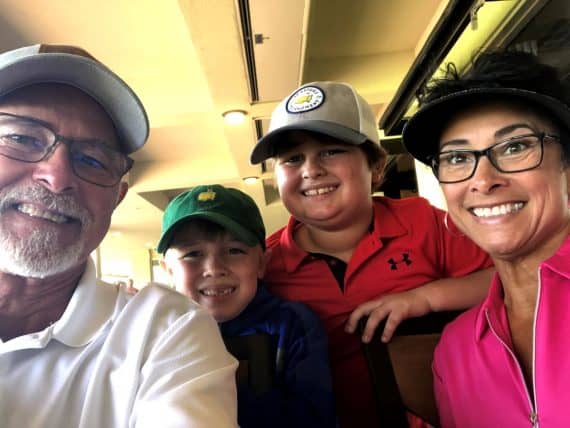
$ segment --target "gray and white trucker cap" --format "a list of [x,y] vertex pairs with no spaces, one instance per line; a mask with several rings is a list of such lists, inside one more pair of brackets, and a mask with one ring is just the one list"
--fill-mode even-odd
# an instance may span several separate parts
[[324,134],[350,144],[358,145],[368,141],[380,147],[377,123],[371,107],[356,91],[352,86],[346,83],[334,82],[311,82],[300,87],[282,101],[273,112],[268,133],[259,140],[253,149],[250,158],[251,164],[256,164],[274,156],[276,147],[287,142],[283,137],[286,131],[297,130],[310,131]]

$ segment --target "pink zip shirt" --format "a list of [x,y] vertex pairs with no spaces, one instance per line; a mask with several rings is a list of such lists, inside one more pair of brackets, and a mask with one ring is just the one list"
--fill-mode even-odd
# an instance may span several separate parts
[[552,257],[542,263],[539,269],[539,287],[534,321],[533,344],[533,397],[524,382],[522,369],[514,354],[509,326],[503,301],[503,289],[497,274],[494,278],[487,298],[483,303],[463,314],[445,329],[435,352],[433,367],[435,392],[442,428],[458,427],[463,428],[522,428],[526,427],[555,428],[570,427],[570,236]]

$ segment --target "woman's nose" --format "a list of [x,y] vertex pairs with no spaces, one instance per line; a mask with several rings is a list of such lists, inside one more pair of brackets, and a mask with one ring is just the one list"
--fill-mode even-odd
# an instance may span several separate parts
[[505,174],[498,170],[490,161],[488,157],[482,156],[479,160],[473,175],[469,180],[470,186],[470,190],[473,192],[478,192],[487,193],[491,192],[498,187],[505,185],[507,181]]

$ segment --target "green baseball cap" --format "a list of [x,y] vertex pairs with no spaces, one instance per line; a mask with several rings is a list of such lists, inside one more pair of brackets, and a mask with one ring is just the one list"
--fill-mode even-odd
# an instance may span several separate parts
[[265,249],[265,229],[260,211],[253,199],[242,191],[232,188],[227,188],[221,185],[201,185],[179,195],[170,202],[164,213],[162,223],[162,234],[157,247],[158,252],[164,254],[168,248],[176,231],[180,226],[193,219],[203,219],[217,224],[225,229],[239,240],[250,246],[261,245]]

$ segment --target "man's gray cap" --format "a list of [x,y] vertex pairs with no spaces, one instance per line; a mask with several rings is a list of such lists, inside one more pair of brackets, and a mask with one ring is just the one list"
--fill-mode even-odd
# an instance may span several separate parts
[[119,135],[121,151],[127,154],[131,153],[142,147],[148,138],[149,128],[148,119],[141,101],[131,88],[117,75],[83,49],[74,46],[38,44],[17,49],[0,54],[0,97],[20,88],[39,83],[60,83],[76,87],[95,99],[105,110],[112,120]]

